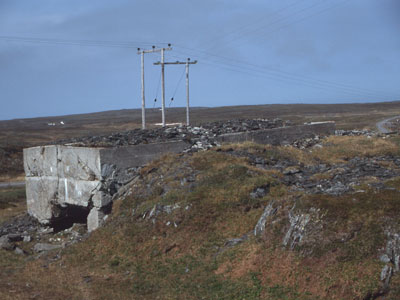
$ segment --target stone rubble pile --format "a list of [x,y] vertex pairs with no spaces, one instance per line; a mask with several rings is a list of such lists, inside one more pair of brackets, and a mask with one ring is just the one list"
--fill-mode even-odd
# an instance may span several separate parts
[[385,188],[381,181],[400,176],[400,158],[393,156],[357,157],[351,159],[344,163],[330,164],[321,164],[306,166],[287,159],[275,158],[266,159],[266,158],[253,153],[249,153],[242,150],[227,149],[226,152],[232,155],[249,159],[250,163],[259,168],[269,170],[279,170],[284,176],[280,179],[285,185],[289,186],[294,190],[303,191],[310,194],[321,194],[340,195],[345,193],[354,191],[354,187],[360,184],[364,178],[368,178],[372,179],[369,185],[375,188]]
[[136,129],[109,135],[85,137],[60,140],[53,143],[60,144],[87,147],[114,147],[162,142],[174,140],[183,140],[187,142],[192,146],[188,148],[188,151],[205,150],[217,145],[215,138],[220,135],[228,133],[244,132],[248,131],[264,129],[272,129],[286,126],[291,124],[280,119],[237,119],[235,120],[214,122],[201,124],[199,127],[184,126],[168,127],[152,129]]
[[0,227],[0,249],[11,251],[13,251],[17,254],[25,255],[29,253],[22,249],[30,249],[34,252],[40,255],[52,250],[68,246],[82,240],[88,236],[85,224],[75,224],[71,227],[64,230],[55,231],[54,228],[41,225],[37,220],[26,213],[3,223]]
[[0,228],[0,236],[6,235],[9,234],[17,234],[23,236],[27,236],[32,232],[34,232],[37,228],[39,224],[37,220],[27,214],[24,215],[19,217],[17,217],[11,220],[4,222]]
[[362,130],[358,130],[354,129],[352,130],[336,130],[335,133],[336,136],[374,136],[378,135],[378,132],[373,131],[364,129]]
[[[301,149],[305,149],[313,147],[322,147],[321,143],[323,139],[323,136],[316,135],[312,138],[310,138],[300,139],[295,141],[290,145],[292,146]],[[352,130],[335,130],[335,135],[338,136],[364,136],[371,137],[380,135],[378,132],[364,129],[365,130],[360,130],[354,129]]]
[[321,143],[323,139],[323,137],[318,135],[313,136],[315,137],[309,138],[299,139],[294,141],[294,142],[287,146],[292,146],[297,148],[300,149],[305,149],[313,147],[322,147]]

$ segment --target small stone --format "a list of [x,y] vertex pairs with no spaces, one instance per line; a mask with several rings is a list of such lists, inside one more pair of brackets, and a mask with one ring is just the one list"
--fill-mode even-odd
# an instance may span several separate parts
[[21,248],[17,247],[16,247],[14,251],[15,253],[20,255],[24,255],[25,253]]
[[61,245],[56,245],[44,243],[37,243],[36,245],[35,243],[34,250],[36,252],[40,252],[49,251],[61,248],[63,246]]
[[22,241],[23,239],[22,235],[18,234],[9,234],[8,237],[9,241],[14,242]]
[[226,241],[224,246],[228,247],[232,247],[237,245],[247,240],[249,236],[245,235],[240,238],[236,238],[230,239]]
[[286,175],[291,175],[296,174],[301,172],[301,170],[297,168],[291,168],[289,169],[284,171],[283,174]]
[[382,270],[380,275],[380,279],[381,281],[385,281],[385,283],[388,283],[390,281],[392,274],[392,267],[391,267],[387,265],[385,265]]
[[90,283],[92,280],[91,276],[83,276],[83,282],[88,283]]
[[9,250],[13,250],[15,246],[13,243],[11,243],[8,237],[8,235],[4,235],[6,236],[1,236],[0,239],[0,249]]
[[389,263],[390,261],[390,259],[388,255],[384,254],[385,255],[380,256],[380,261],[384,263]]

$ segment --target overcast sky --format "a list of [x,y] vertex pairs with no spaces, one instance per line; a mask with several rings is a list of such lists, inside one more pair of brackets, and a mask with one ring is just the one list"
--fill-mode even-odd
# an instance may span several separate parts
[[[292,103],[332,103],[400,100],[399,76],[400,72],[400,0],[209,0],[0,0],[0,119],[6,119],[69,114],[140,107],[140,58],[135,48],[166,47],[166,43],[171,43],[173,50],[166,52],[166,61],[185,60],[189,57],[199,63],[190,67],[191,105],[196,106],[219,106],[249,104]],[[170,105],[170,98],[174,97],[171,107],[185,105],[185,81],[182,77],[184,65],[166,66],[166,106]],[[152,64],[160,59],[159,54],[146,54],[146,107],[153,107],[154,98],[158,99],[156,107],[161,103],[160,67]]]

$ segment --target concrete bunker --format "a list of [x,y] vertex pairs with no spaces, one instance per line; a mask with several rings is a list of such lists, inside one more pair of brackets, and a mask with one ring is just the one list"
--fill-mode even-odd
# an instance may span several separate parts
[[24,149],[24,166],[26,177],[27,211],[41,223],[63,227],[62,222],[67,223],[73,221],[82,222],[86,216],[88,230],[91,231],[99,227],[109,212],[113,196],[118,190],[122,186],[132,179],[132,175],[138,167],[143,165],[167,152],[180,152],[189,146],[186,142],[179,141],[151,144],[112,148],[98,148],[57,145],[40,146]]
[[[69,227],[74,223],[86,223],[89,231],[95,230],[104,222],[111,210],[113,197],[120,188],[132,180],[137,173],[138,168],[168,152],[178,153],[192,149],[198,150],[197,145],[205,136],[199,136],[191,140],[187,139],[157,143],[115,147],[92,147],[65,145],[53,145],[41,146],[24,149],[24,166],[26,177],[27,208],[29,214],[37,219],[40,223],[49,225],[61,230]],[[265,129],[224,134],[208,137],[217,143],[237,143],[248,141],[264,144],[290,144],[297,140],[311,137],[317,135],[329,135],[335,133],[335,123],[330,122]]]

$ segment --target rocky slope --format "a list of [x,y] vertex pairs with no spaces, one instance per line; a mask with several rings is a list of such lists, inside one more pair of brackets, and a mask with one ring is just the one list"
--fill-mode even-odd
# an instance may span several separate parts
[[9,247],[0,251],[0,295],[2,299],[24,299],[32,297],[42,299],[284,299],[399,299],[400,213],[400,138],[375,136],[369,133],[342,132],[340,136],[320,137],[296,142],[294,146],[279,147],[249,144],[218,146],[211,150],[166,156],[137,171],[135,178],[120,192],[105,226],[88,236],[81,225],[75,224],[71,229],[56,231],[46,228],[31,230],[36,226],[26,219],[3,226],[0,233],[3,244]]

